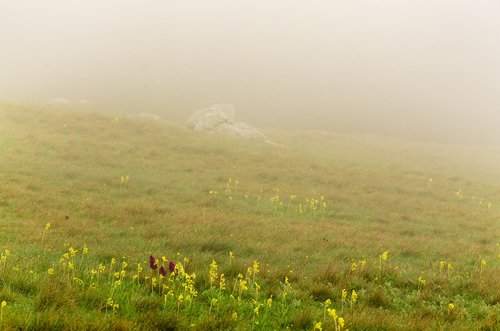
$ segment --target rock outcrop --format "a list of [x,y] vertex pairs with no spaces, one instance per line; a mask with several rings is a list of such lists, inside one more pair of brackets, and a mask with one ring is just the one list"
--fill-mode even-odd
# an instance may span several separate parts
[[269,142],[266,136],[256,128],[234,119],[234,106],[227,104],[217,104],[212,107],[200,110],[194,113],[187,121],[187,125],[194,130],[210,132],[234,138],[249,139],[264,141]]

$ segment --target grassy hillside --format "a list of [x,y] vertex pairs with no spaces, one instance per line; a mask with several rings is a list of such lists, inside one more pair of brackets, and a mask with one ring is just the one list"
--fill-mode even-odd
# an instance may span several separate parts
[[[318,132],[266,132],[276,145],[236,141],[190,131],[182,127],[123,115],[80,110],[0,103],[0,247],[2,254],[0,270],[3,329],[155,329],[232,330],[311,329],[340,330],[500,329],[500,150],[492,148],[436,145],[359,135],[341,135]],[[157,258],[157,270],[150,269],[149,256]],[[165,277],[158,275],[162,264],[168,270]],[[172,274],[168,269],[171,260],[177,266]]]

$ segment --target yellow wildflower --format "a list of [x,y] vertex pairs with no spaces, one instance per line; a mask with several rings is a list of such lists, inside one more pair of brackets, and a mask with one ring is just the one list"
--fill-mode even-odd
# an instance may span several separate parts
[[217,279],[218,275],[218,268],[217,264],[215,260],[212,260],[212,262],[210,266],[209,274],[210,280],[210,287],[212,287],[213,286],[213,282]]
[[354,290],[352,290],[351,297],[351,302],[354,303],[357,301],[357,296],[358,298],[357,292]]
[[68,249],[70,253],[71,257],[75,257],[77,252],[79,251],[73,248],[74,247],[69,247],[69,249]]
[[344,289],[343,288],[341,295],[341,299],[342,303],[346,301],[347,295],[347,291]]
[[439,267],[441,268],[439,269],[444,269],[446,265],[446,262],[444,261],[440,261]]
[[337,317],[336,310],[334,309],[328,308],[327,313],[328,311],[329,316],[331,316],[334,321],[337,320],[338,316]]
[[255,260],[254,259],[253,266],[253,270],[254,274],[259,273],[260,269],[259,271],[259,263]]
[[223,273],[220,275],[219,286],[220,291],[224,291],[226,288],[226,284],[224,275]]

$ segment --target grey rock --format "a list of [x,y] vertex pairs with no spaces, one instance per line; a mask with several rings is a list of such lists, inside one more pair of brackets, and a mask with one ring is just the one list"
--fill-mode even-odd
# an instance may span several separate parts
[[188,127],[197,131],[203,131],[210,132],[226,136],[232,138],[236,138],[257,140],[269,142],[266,136],[256,128],[247,124],[234,119],[234,106],[227,104],[217,104],[211,107],[197,111],[191,115],[187,122]]

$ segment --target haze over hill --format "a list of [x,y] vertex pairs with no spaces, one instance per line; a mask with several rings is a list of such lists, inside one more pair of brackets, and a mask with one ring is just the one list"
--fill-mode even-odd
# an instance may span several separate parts
[[232,1],[215,0],[211,1],[72,1],[54,0],[39,2],[20,0],[0,0],[0,99],[46,99],[60,97],[76,100],[85,98],[95,105],[124,111],[156,113],[173,120],[185,120],[194,111],[219,102],[235,104],[238,118],[260,127],[313,129],[372,133],[460,143],[500,143],[500,93],[500,4],[497,0],[387,1]]

